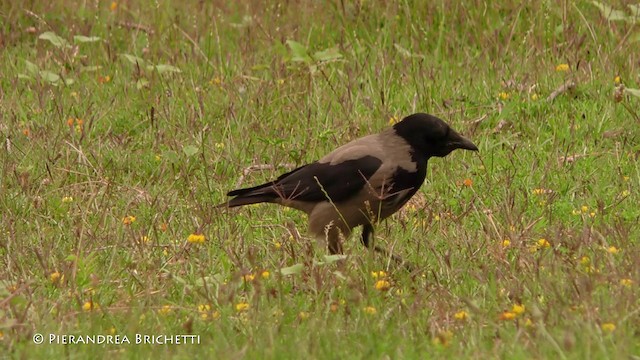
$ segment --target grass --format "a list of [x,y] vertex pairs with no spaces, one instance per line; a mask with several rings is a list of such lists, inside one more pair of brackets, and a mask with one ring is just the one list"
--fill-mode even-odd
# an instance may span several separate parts
[[[28,3],[4,2],[0,5],[0,132],[2,136],[0,192],[0,342],[5,356],[20,358],[97,356],[252,358],[626,358],[640,355],[640,243],[638,109],[639,68],[637,4],[620,0],[609,6],[590,1],[489,4],[481,1],[449,2],[304,1],[283,3],[170,1],[90,2],[72,0]],[[419,266],[413,274],[363,249],[355,235],[346,245],[347,260],[337,262],[307,234],[305,215],[267,204],[225,212],[215,208],[228,190],[269,180],[286,169],[278,167],[241,174],[252,164],[300,164],[314,160],[341,144],[389,126],[390,122],[417,111],[434,113],[479,145],[479,155],[459,151],[444,159],[430,160],[426,184],[405,209],[378,227],[377,242]],[[126,335],[132,344],[72,345],[48,344],[48,335]],[[200,345],[135,345],[135,334],[154,335],[198,334]],[[568,81],[576,86],[550,101],[546,98]],[[34,334],[46,334],[45,344],[33,344]]]

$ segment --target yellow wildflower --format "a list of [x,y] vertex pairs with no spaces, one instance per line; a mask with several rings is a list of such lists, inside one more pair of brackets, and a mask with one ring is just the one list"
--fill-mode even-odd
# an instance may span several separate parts
[[473,183],[472,179],[468,178],[467,178],[463,180],[463,185],[467,187],[471,187],[473,184]]
[[116,328],[112,326],[109,330],[109,334],[114,335],[116,334],[117,330]]
[[275,241],[274,240],[273,245],[275,248],[276,249],[280,249],[282,246],[281,242],[277,241]]
[[589,257],[585,256],[584,256],[580,259],[580,263],[585,266],[590,265],[590,261],[591,262]]
[[558,64],[555,69],[558,72],[566,72],[570,69],[568,64],[564,63],[560,64]]
[[524,313],[525,311],[525,306],[521,304],[513,304],[511,312],[512,312],[517,315],[520,315]]
[[368,306],[363,309],[365,313],[370,314],[368,315],[373,315],[377,314],[377,311],[375,307],[372,306]]
[[283,79],[278,79],[277,81],[277,85],[283,85],[285,82],[285,80]]
[[468,314],[466,311],[462,310],[460,311],[459,311],[454,314],[454,318],[457,320],[463,321],[467,319],[468,318]]
[[505,248],[509,247],[511,245],[511,241],[508,239],[504,239],[502,242],[502,247]]
[[51,282],[55,284],[59,283],[60,281],[64,279],[64,277],[60,272],[56,271],[52,273],[51,273],[49,277]]
[[530,327],[534,326],[534,325],[533,321],[529,318],[526,318],[524,323],[525,327]]
[[384,280],[378,280],[375,284],[375,288],[380,291],[386,291],[390,289],[391,285],[388,281]]
[[616,327],[616,325],[612,323],[602,323],[601,326],[602,331],[606,333],[611,333],[615,331]]
[[589,209],[588,206],[584,205],[580,207],[580,209],[582,213],[587,213]]
[[118,3],[114,1],[110,3],[110,9],[112,12],[117,10],[118,6]]
[[371,274],[374,279],[381,279],[386,277],[387,275],[387,273],[385,271],[381,270],[379,271],[372,271]]
[[188,236],[187,241],[190,243],[196,243],[200,244],[204,243],[205,239],[205,236],[202,234],[197,234],[193,233]]
[[163,305],[158,311],[159,314],[165,316],[172,312],[173,309],[172,308],[170,305]]
[[621,77],[619,76],[615,76],[614,80],[614,84],[616,85],[620,85],[621,83]]
[[516,318],[517,316],[517,314],[513,312],[509,311],[505,311],[500,314],[500,320],[512,320]]
[[237,312],[242,312],[247,311],[250,307],[251,306],[247,303],[239,303],[235,305],[235,308]]
[[506,92],[500,92],[498,95],[498,97],[499,99],[505,101],[503,100],[508,100],[510,98],[510,94]]
[[250,282],[254,280],[255,278],[255,274],[249,273],[251,274],[246,274],[243,276],[243,280],[246,282]]
[[549,241],[544,238],[542,238],[537,241],[537,247],[540,249],[545,248],[549,248],[551,245]]
[[270,272],[266,270],[261,273],[261,277],[264,279],[268,279],[270,276]]
[[533,93],[532,95],[531,93],[530,99],[533,101],[537,101],[539,99],[539,95],[537,93]]
[[392,116],[389,118],[388,125],[393,125],[397,123],[398,121],[398,117],[396,116]]
[[62,199],[62,203],[69,203],[73,202],[73,197],[69,196],[64,196]]
[[614,254],[614,255],[619,253],[619,249],[614,246],[610,246],[606,249],[610,254]]
[[308,312],[303,311],[299,312],[298,316],[300,320],[305,320],[309,318],[310,314],[309,312]]
[[130,225],[134,222],[136,221],[136,217],[131,215],[127,215],[129,216],[125,216],[122,221],[124,225]]
[[95,310],[99,309],[99,305],[96,303],[92,301],[88,301],[84,303],[82,307],[83,310],[88,312],[89,311]]
[[453,338],[454,334],[449,330],[445,330],[447,331],[440,331],[432,340],[432,344],[437,345],[448,346]]
[[625,278],[620,280],[620,284],[626,287],[631,287],[633,283],[633,280],[629,278]]

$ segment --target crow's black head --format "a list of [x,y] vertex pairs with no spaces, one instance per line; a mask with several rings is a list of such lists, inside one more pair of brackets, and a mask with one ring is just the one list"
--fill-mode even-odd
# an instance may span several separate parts
[[460,135],[445,122],[437,117],[428,114],[420,113],[416,113],[405,118],[393,126],[396,133],[407,141],[416,152],[426,156],[427,158],[435,156],[438,157],[443,157],[457,149],[462,149],[478,151],[478,147],[468,139]]

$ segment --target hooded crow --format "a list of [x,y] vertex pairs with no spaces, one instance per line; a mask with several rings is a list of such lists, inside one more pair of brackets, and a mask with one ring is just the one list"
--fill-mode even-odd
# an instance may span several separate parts
[[350,236],[353,228],[363,225],[362,242],[367,248],[372,245],[371,239],[374,225],[399,210],[418,190],[425,180],[428,160],[432,157],[444,157],[456,149],[479,150],[472,142],[455,131],[441,119],[429,114],[418,113],[409,116],[378,134],[366,136],[345,144],[315,162],[302,166],[280,176],[275,180],[258,186],[230,191],[227,195],[234,198],[218,206],[234,207],[259,203],[274,203],[303,211],[309,215],[309,231],[314,235],[327,241],[330,254],[342,253],[342,241]]

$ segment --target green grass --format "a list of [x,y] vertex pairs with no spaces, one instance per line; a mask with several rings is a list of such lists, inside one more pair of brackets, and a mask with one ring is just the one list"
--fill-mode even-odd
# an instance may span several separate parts
[[[0,4],[0,136],[0,230],[0,347],[6,356],[20,358],[101,356],[211,358],[627,358],[640,355],[640,221],[639,112],[640,64],[638,20],[630,15],[639,5],[625,1],[614,1],[615,13],[592,2],[537,2],[527,5],[462,2],[375,1],[223,2],[122,1],[113,12],[109,1],[6,2]],[[377,242],[418,266],[413,274],[362,248],[356,234],[346,243],[347,260],[332,262],[323,246],[307,236],[305,215],[269,204],[225,211],[215,208],[251,164],[301,164],[315,160],[339,145],[389,126],[389,120],[420,111],[440,116],[480,146],[479,154],[457,151],[445,159],[431,159],[426,183],[408,207],[378,227]],[[159,335],[198,334],[200,345],[85,345],[33,344],[36,334],[79,335],[117,334],[135,341],[135,334]],[[258,184],[280,174],[285,168],[248,172],[241,185]],[[390,290],[378,291],[373,273],[384,269]],[[545,99],[568,80],[577,85],[550,102]],[[186,241],[193,233],[206,236],[202,245]],[[513,313],[514,305],[524,305],[524,312]],[[555,70],[559,64],[568,64],[568,71]],[[123,224],[126,216],[135,216],[135,222]]]

